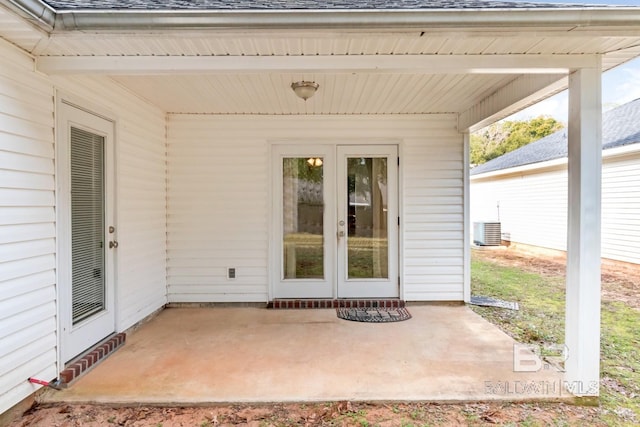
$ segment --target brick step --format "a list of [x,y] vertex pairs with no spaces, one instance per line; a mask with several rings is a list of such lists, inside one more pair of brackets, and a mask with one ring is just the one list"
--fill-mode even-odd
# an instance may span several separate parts
[[83,355],[67,364],[64,369],[60,374],[60,379],[63,384],[69,384],[85,372],[89,370],[100,361],[106,358],[125,343],[126,337],[126,333],[119,333],[98,344]]
[[316,309],[339,308],[398,308],[405,307],[405,301],[397,299],[276,299],[268,303],[267,308],[274,309]]

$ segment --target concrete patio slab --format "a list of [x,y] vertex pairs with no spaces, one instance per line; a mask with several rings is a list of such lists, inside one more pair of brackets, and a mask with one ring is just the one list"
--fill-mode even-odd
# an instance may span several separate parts
[[323,401],[354,400],[379,401],[438,401],[552,399],[571,396],[562,390],[562,374],[553,369],[542,369],[536,372],[513,372],[513,340],[465,306],[409,306],[413,318],[404,322],[378,324],[353,322],[337,319],[335,310],[271,310],[256,308],[169,308],[131,334],[123,347],[64,391],[48,390],[42,397],[43,402],[73,402],[119,404],[203,404],[224,402]]

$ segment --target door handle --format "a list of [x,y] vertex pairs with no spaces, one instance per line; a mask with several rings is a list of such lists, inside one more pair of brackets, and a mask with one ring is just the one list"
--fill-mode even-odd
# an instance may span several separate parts
[[109,241],[109,248],[112,249],[117,248],[118,246],[118,242],[116,241]]

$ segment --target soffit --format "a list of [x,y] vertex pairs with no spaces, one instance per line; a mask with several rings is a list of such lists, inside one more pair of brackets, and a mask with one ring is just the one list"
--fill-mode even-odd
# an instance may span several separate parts
[[44,34],[14,13],[6,9],[0,4],[0,37],[14,44],[28,52],[32,52],[43,38]]

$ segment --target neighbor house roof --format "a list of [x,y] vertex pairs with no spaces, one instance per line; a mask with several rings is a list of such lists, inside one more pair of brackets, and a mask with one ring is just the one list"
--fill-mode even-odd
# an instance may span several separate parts
[[[478,166],[471,170],[471,176],[525,165],[538,163],[560,158],[567,157],[567,130],[563,129],[553,134]],[[633,144],[640,143],[640,98],[604,113],[603,117],[602,132],[603,150]]]
[[[521,1],[450,0],[46,0],[45,3],[57,10],[100,9],[131,9],[182,10],[325,10],[374,10],[378,9],[391,10],[432,9],[499,9],[550,8],[567,7],[567,4],[580,3],[568,1],[564,3],[560,0],[556,4]],[[578,5],[582,7],[594,7],[594,5]]]

